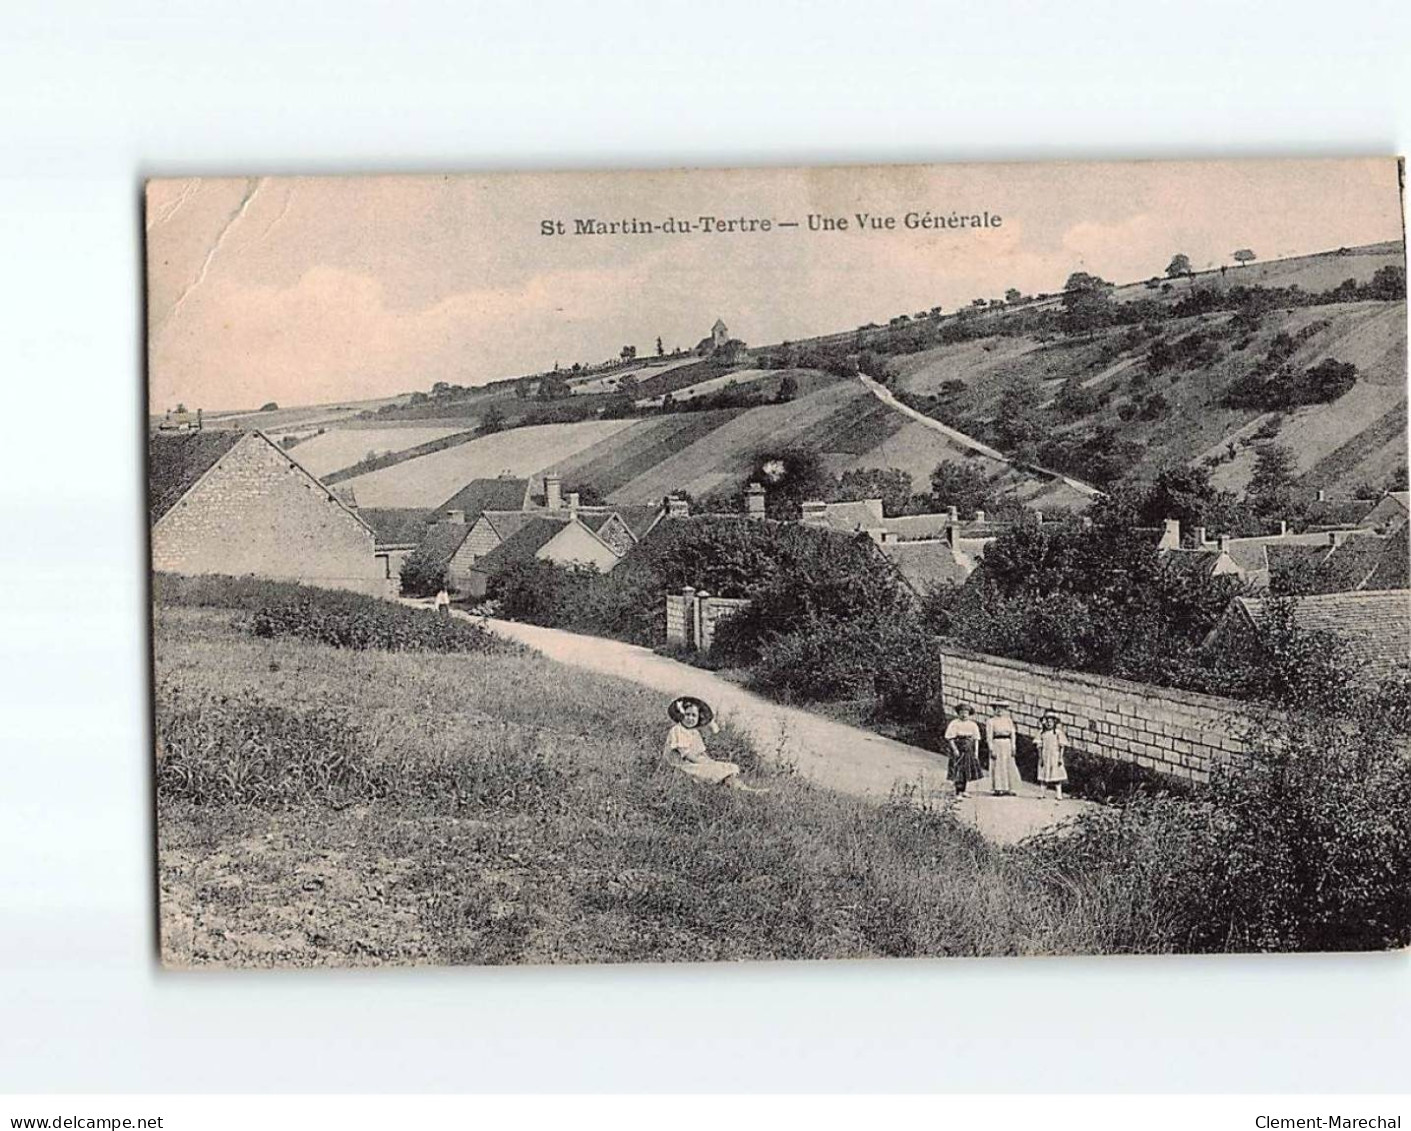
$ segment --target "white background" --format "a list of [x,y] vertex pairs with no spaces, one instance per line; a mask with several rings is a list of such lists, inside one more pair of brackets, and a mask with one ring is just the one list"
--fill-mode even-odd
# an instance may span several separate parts
[[364,1],[188,3],[25,5],[0,11],[0,371],[4,384],[0,504],[0,1091],[271,1091],[796,1089],[1377,1091],[1406,1085],[1411,1032],[1411,960],[1404,956],[978,961],[246,974],[163,975],[154,962],[144,599],[139,181],[150,174],[604,167],[1033,158],[1405,153],[1411,131],[1409,24],[1402,4],[1064,3],[971,2],[946,9],[917,3],[381,4]]

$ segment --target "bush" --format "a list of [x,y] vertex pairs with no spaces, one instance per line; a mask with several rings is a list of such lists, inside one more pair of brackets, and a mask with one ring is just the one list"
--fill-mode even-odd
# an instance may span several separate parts
[[249,613],[246,626],[254,635],[267,638],[290,637],[356,650],[504,653],[520,650],[463,620],[445,619],[426,609],[419,609],[355,593],[259,579],[216,576],[197,577],[162,574],[154,576],[154,602],[161,605],[224,608]]
[[1411,941],[1411,763],[1404,745],[1372,726],[1351,734],[1346,723],[1301,719],[1269,742],[1248,767],[1225,771],[1198,798],[1140,797],[1128,804],[1085,814],[1065,835],[1045,834],[1028,845],[1042,865],[1069,879],[1104,875],[1121,886],[1128,911],[1126,949],[1194,951],[1334,951],[1406,947]]
[[826,701],[872,698],[879,718],[909,722],[923,718],[941,696],[939,642],[920,625],[900,617],[860,621],[827,616],[816,618],[788,633],[771,637],[761,647],[751,674],[754,684],[767,693],[789,700]]

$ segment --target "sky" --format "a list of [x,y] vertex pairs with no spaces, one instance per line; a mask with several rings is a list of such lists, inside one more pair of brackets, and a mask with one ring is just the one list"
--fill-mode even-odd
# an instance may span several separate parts
[[[146,216],[150,408],[255,408],[369,399],[428,389],[437,381],[466,385],[614,356],[628,343],[644,354],[695,345],[721,317],[733,336],[755,345],[838,331],[941,305],[946,311],[1015,287],[1026,293],[1058,291],[1071,271],[1086,270],[1120,284],[1160,274],[1177,251],[1199,268],[1231,263],[1231,251],[1249,246],[1262,260],[1403,238],[1396,161],[1376,160],[1012,164],[390,177],[171,179],[148,182]],[[748,232],[582,236],[572,234],[577,218],[661,220],[703,216],[796,221],[800,227]],[[906,229],[906,213],[1000,216],[999,227]],[[808,215],[848,218],[848,230],[809,231]],[[858,212],[894,217],[894,228],[860,230]],[[563,221],[570,235],[541,235],[544,221]]]

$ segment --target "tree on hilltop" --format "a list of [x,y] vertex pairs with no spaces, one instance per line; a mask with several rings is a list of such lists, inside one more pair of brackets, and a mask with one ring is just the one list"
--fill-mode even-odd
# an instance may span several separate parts
[[1246,248],[1236,250],[1232,253],[1232,257],[1242,266],[1246,266],[1257,258],[1256,254],[1252,249]]
[[1185,253],[1177,253],[1171,260],[1166,269],[1166,276],[1173,279],[1193,273],[1190,259]]

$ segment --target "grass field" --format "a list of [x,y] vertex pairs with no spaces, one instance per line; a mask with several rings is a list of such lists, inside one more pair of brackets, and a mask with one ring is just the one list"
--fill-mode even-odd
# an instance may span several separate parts
[[165,784],[159,790],[159,873],[163,958],[176,966],[334,966],[403,963],[594,962],[1093,952],[1123,948],[1132,928],[1129,895],[1106,874],[1057,874],[1017,850],[991,847],[944,812],[908,803],[870,804],[821,791],[743,745],[726,727],[715,746],[772,791],[754,796],[701,785],[662,764],[659,753],[667,723],[660,695],[523,654],[441,655],[343,650],[296,640],[253,638],[233,609],[158,606],[155,613],[158,738],[219,727],[267,744],[259,723],[277,704],[284,731],[312,741],[323,761],[345,771],[337,788],[228,804]]
[[350,467],[364,459],[370,452],[379,455],[404,451],[464,431],[464,425],[433,427],[392,427],[377,429],[348,429],[334,427],[297,445],[295,455],[302,464],[316,475],[322,476]]
[[494,477],[504,472],[521,477],[534,476],[609,437],[615,437],[632,429],[650,428],[654,421],[629,419],[534,426],[500,432],[344,481],[352,486],[362,507],[436,507],[475,478]]

